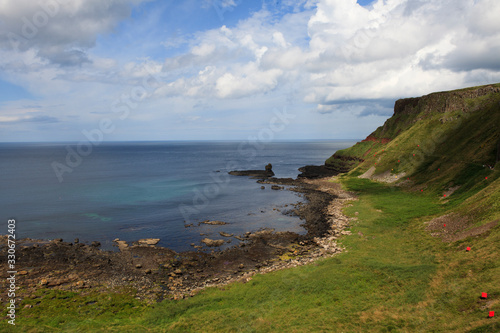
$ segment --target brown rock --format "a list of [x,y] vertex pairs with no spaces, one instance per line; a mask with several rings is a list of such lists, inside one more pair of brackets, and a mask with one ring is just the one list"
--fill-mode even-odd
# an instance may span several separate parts
[[205,238],[200,241],[203,243],[207,246],[212,247],[217,247],[223,245],[225,241],[223,240],[214,240],[207,238]]
[[228,224],[228,223],[221,221],[216,221],[218,220],[214,221],[206,220],[201,222],[200,223],[200,224],[215,225],[224,225]]
[[138,243],[142,245],[156,245],[160,240],[161,239],[153,238],[148,238],[146,239],[142,239],[138,240]]

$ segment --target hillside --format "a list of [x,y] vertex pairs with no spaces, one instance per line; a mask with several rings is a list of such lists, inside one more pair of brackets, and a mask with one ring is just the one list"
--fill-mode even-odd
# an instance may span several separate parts
[[[335,189],[335,200],[342,201],[333,222],[343,219],[347,231],[334,240],[343,251],[305,265],[256,275],[228,284],[205,289],[195,296],[149,304],[138,299],[138,290],[129,287],[99,293],[91,289],[61,290],[45,287],[23,299],[16,314],[18,328],[0,324],[0,330],[10,332],[21,330],[25,332],[322,332],[500,332],[500,83],[400,100],[395,103],[394,115],[365,139],[351,148],[339,151],[326,161],[324,168],[345,172],[337,176],[320,179],[303,179],[306,184],[316,184],[325,191]],[[301,258],[304,249],[298,246],[291,248],[279,248],[284,254],[276,261],[292,262]]]
[[[450,165],[463,157],[469,165],[493,165],[500,160],[500,84],[496,84],[445,92],[439,92],[416,98],[409,98],[396,101],[393,116],[361,142],[350,148],[337,152],[324,163],[328,167],[343,172],[347,172],[359,166],[358,170],[365,170],[377,163],[375,174],[380,174],[396,166],[398,170],[417,176],[433,171],[435,166]],[[460,169],[465,169],[467,163],[464,163]]]
[[476,223],[481,223],[487,220],[500,218],[498,169],[500,157],[500,83],[445,92],[439,92],[416,98],[409,98],[396,101],[393,116],[361,142],[350,148],[337,152],[324,163],[328,168],[371,179],[397,184],[410,191],[427,191],[441,197],[450,206],[459,206],[458,210],[473,217]]

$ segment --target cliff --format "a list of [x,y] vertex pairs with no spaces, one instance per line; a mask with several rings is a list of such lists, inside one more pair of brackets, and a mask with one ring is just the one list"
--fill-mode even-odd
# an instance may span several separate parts
[[351,176],[389,183],[393,183],[411,192],[424,192],[438,197],[455,208],[454,212],[461,216],[466,216],[477,225],[500,218],[500,83],[484,86],[431,94],[418,98],[409,98],[396,101],[393,116],[364,140],[349,148],[337,152],[325,162],[325,166]]
[[393,170],[394,163],[398,164],[399,169],[407,174],[417,173],[421,175],[427,171],[430,165],[436,166],[439,159],[444,164],[444,159],[453,160],[459,159],[472,164],[494,166],[500,159],[500,83],[445,92],[433,93],[422,97],[401,99],[395,102],[393,116],[362,141],[350,148],[337,152],[324,163],[328,168],[344,173],[356,169],[364,172],[371,167],[375,167],[374,175]]

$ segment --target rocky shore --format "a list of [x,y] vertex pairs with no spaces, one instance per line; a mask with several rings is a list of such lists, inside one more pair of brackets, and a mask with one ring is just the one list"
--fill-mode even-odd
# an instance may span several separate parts
[[[300,192],[306,197],[307,203],[292,207],[293,213],[305,220],[304,227],[307,231],[306,236],[290,232],[277,232],[269,228],[236,236],[223,231],[224,221],[200,221],[220,229],[221,240],[204,239],[202,243],[211,248],[216,248],[232,237],[240,241],[239,245],[220,251],[194,251],[177,253],[169,249],[157,246],[159,239],[144,239],[130,244],[118,239],[114,239],[119,251],[102,251],[99,243],[83,244],[77,239],[70,242],[59,239],[49,241],[28,239],[18,240],[16,246],[17,284],[20,288],[16,294],[19,299],[36,297],[35,292],[42,288],[51,288],[64,290],[107,291],[129,288],[135,292],[137,298],[158,301],[166,298],[178,299],[194,295],[205,287],[218,286],[236,281],[247,282],[253,275],[306,264],[321,258],[331,256],[344,250],[338,242],[339,237],[351,234],[348,229],[351,220],[342,214],[342,208],[347,201],[355,200],[353,195],[342,190],[339,184],[328,181],[330,177],[317,178],[281,179],[271,178],[261,179],[258,183],[289,186],[289,190]],[[0,238],[0,260],[5,267],[7,255],[7,237]],[[7,300],[6,270],[0,273],[2,280],[0,299],[3,303]]]

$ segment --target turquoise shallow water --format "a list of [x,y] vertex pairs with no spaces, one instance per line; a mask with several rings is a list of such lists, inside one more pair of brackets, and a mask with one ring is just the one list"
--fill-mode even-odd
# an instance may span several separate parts
[[[263,149],[241,152],[240,142],[163,142],[107,143],[96,146],[88,156],[82,157],[81,163],[63,174],[61,183],[52,166],[54,162],[66,165],[67,146],[76,148],[75,144],[0,143],[0,210],[2,219],[16,218],[17,222],[17,238],[62,238],[69,241],[78,238],[83,241],[99,240],[105,248],[112,248],[112,240],[118,238],[129,241],[150,237],[161,238],[160,245],[179,251],[192,249],[190,243],[198,243],[204,237],[218,237],[218,231],[240,234],[267,227],[304,233],[300,219],[282,214],[272,209],[303,200],[295,193],[290,191],[261,190],[255,180],[227,175],[228,169],[263,169],[267,163],[272,163],[277,177],[296,177],[300,166],[308,164],[322,164],[334,151],[353,145],[353,141],[309,141],[305,142],[274,142],[263,145]],[[198,222],[207,219],[229,222],[226,226],[202,226],[186,228],[185,224]]]

